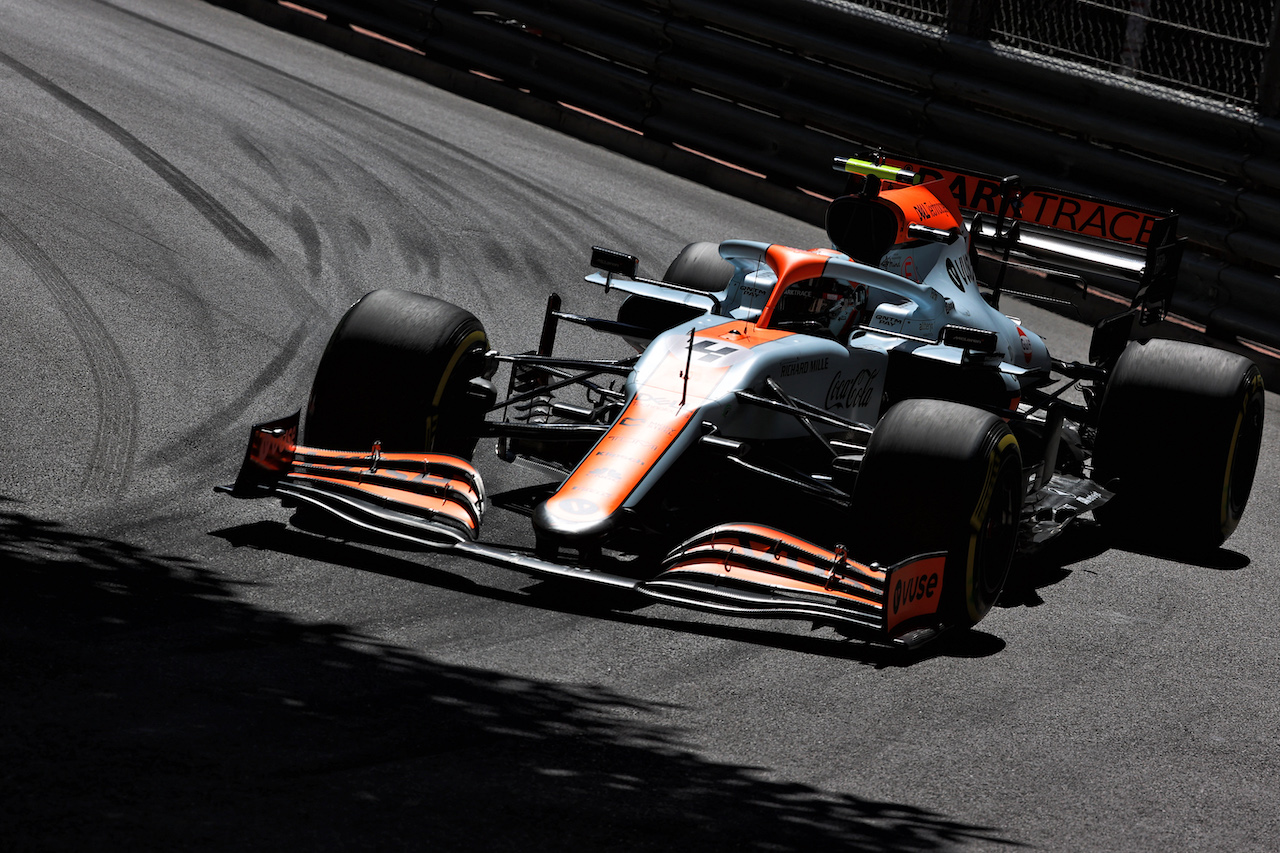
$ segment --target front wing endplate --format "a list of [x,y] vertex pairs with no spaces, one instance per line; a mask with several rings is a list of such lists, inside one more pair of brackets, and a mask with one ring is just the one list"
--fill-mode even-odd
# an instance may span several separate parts
[[317,506],[353,524],[386,533],[447,546],[457,541],[476,540],[485,507],[484,485],[479,474],[469,462],[456,456],[428,453],[382,453],[377,443],[367,452],[338,451],[303,446],[296,443],[300,412],[286,418],[253,426],[246,455],[234,486],[219,489],[236,497],[249,498],[274,495]]

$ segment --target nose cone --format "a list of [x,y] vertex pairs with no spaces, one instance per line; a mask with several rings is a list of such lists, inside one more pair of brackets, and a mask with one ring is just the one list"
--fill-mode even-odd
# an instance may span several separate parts
[[538,539],[569,544],[577,542],[599,540],[615,527],[616,515],[605,513],[597,502],[586,498],[568,497],[557,495],[537,506],[531,519]]

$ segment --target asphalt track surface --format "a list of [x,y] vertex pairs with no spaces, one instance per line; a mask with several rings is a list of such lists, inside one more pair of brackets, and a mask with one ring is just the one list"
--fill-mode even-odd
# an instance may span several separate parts
[[[574,311],[606,315],[615,299],[580,281],[592,243],[628,249],[655,275],[686,241],[734,236],[808,246],[824,243],[815,229],[195,1],[4,0],[0,5],[0,278],[0,848],[7,850],[575,850],[1274,850],[1278,842],[1280,668],[1277,397],[1268,393],[1267,435],[1253,500],[1237,535],[1207,559],[1107,550],[1099,531],[1084,529],[1051,558],[1023,564],[1004,602],[968,637],[917,656],[894,656],[792,623],[742,623],[662,606],[632,607],[497,569],[298,532],[279,505],[215,497],[211,488],[234,477],[250,423],[285,414],[304,403],[315,361],[340,312],[367,290],[391,285],[428,292],[471,307],[504,350],[532,348],[542,304],[554,288]],[[1016,307],[1062,357],[1081,356],[1086,327],[1025,305]],[[486,537],[519,544],[527,525],[518,515],[493,511]],[[537,482],[480,454],[493,493]],[[611,341],[564,334],[569,350],[615,354]]]

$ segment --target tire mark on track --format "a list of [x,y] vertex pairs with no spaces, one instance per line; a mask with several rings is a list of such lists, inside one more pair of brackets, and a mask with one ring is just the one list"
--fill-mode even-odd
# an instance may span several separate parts
[[39,245],[0,212],[0,241],[10,246],[29,267],[53,298],[80,344],[91,373],[98,412],[98,423],[82,488],[86,492],[104,495],[119,495],[127,486],[131,477],[137,446],[138,414],[134,381],[119,346],[84,297]]
[[0,61],[108,135],[161,178],[231,242],[241,250],[253,256],[269,260],[276,260],[274,253],[258,236],[242,223],[221,203],[179,169],[116,122],[17,59],[0,52]]
[[[183,463],[184,469],[205,472],[225,465],[227,457],[221,442],[225,436],[233,435],[238,451],[243,449],[242,439],[247,438],[247,430],[239,432],[245,425],[238,420],[266,390],[274,386],[289,370],[304,349],[304,342],[316,331],[316,324],[321,312],[317,311],[303,317],[274,355],[245,386],[241,394],[171,439],[162,447],[150,454],[150,459],[168,465]],[[301,405],[298,401],[281,397],[280,413],[271,413],[270,418],[286,414],[289,407]],[[193,453],[192,447],[201,448]]]
[[[578,204],[564,197],[554,189],[541,184],[520,172],[486,160],[471,149],[445,140],[409,123],[256,58],[185,31],[143,14],[117,5],[109,0],[93,0],[98,4],[162,30],[259,68],[363,115],[375,118],[414,137],[431,143],[435,154],[450,158],[449,170],[463,169],[489,180],[501,182],[502,186],[522,186],[531,197],[539,200],[568,217],[576,219],[582,213]],[[278,93],[262,89],[265,94],[283,101],[290,109],[305,113],[300,104],[286,99]],[[317,114],[310,117],[334,127],[331,116]]]
[[[547,186],[517,170],[505,167],[499,162],[488,161],[469,148],[455,144],[400,119],[261,60],[106,0],[93,0],[97,4],[265,71],[366,117],[371,117],[413,137],[430,143],[432,152],[448,160],[447,167],[432,171],[405,161],[412,175],[425,177],[424,185],[446,207],[451,206],[446,191],[433,185],[441,173],[451,174],[456,183],[459,170],[470,180],[498,183],[509,190],[522,188],[530,199],[540,204],[544,216],[534,221],[533,226],[544,230],[546,239],[572,253],[581,252],[582,246],[564,240],[565,233],[572,231],[571,227],[584,222],[596,227],[598,220],[578,202],[566,198],[556,188]],[[307,112],[299,100],[286,98],[274,91],[261,89],[264,95],[280,100],[287,109],[299,112],[327,126],[343,129],[325,112]],[[372,139],[370,144],[390,154],[391,150],[379,139]],[[626,234],[611,232],[608,236],[625,243]],[[680,242],[683,234],[669,230],[673,242]],[[643,225],[651,224],[646,217],[635,217]],[[472,192],[459,194],[469,200]]]
[[[566,240],[566,235],[598,222],[579,203],[517,169],[513,169],[377,109],[258,59],[105,0],[94,0],[99,5],[262,70],[330,103],[356,114],[361,126],[373,127],[372,119],[395,133],[375,133],[362,140],[365,151],[378,151],[408,174],[412,187],[447,212],[455,208],[468,212],[475,193],[466,187],[476,183],[527,199],[543,214],[532,222],[520,218],[520,226],[534,229],[542,247],[558,247],[569,254],[582,253],[582,245]],[[404,262],[413,275],[439,267],[439,256],[421,246],[422,230],[412,230],[405,220],[388,223]],[[323,126],[345,133],[348,126],[335,120],[331,110],[307,109],[309,97],[289,97],[270,88],[257,87],[263,96],[279,101],[286,112],[300,114]],[[389,195],[408,210],[421,209],[421,205],[407,198],[362,163],[334,147],[335,152],[389,191]],[[303,241],[313,282],[317,255],[294,214],[287,218]],[[431,154],[440,160],[433,169],[420,166],[421,149],[411,148],[415,141],[428,143]],[[442,185],[441,175],[449,176]],[[511,213],[505,208],[498,215]]]
[[297,234],[305,252],[308,273],[312,279],[317,279],[322,273],[322,238],[314,220],[300,204],[294,204],[289,215],[290,223]]

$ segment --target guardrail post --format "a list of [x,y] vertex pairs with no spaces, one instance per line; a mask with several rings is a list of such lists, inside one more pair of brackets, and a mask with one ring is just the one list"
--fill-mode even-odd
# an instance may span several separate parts
[[989,40],[994,11],[994,3],[990,0],[949,0],[947,15],[947,29],[950,34],[982,40]]
[[1277,2],[1272,18],[1272,23],[1269,33],[1267,50],[1259,80],[1257,108],[1260,115],[1266,117],[1280,117],[1280,2]]

